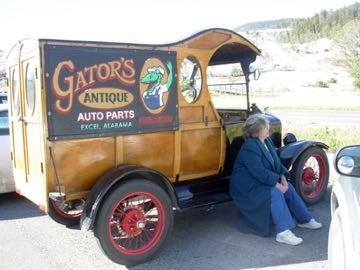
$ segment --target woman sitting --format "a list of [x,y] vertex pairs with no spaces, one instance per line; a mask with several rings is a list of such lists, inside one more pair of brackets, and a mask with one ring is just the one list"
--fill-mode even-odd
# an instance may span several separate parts
[[245,140],[236,158],[233,169],[230,182],[230,194],[233,199],[235,204],[242,215],[256,233],[262,236],[266,236],[270,234],[271,215],[276,231],[276,241],[292,245],[297,245],[302,243],[303,239],[294,235],[291,230],[297,226],[312,229],[319,229],[323,225],[315,220],[294,188],[287,180],[288,170],[282,165],[275,148],[269,136],[269,122],[263,114],[254,114],[247,119],[243,127]]

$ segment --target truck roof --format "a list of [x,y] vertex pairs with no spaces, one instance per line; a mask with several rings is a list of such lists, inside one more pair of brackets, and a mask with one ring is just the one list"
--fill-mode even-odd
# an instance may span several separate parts
[[169,47],[186,47],[192,49],[213,49],[221,46],[229,41],[229,39],[233,39],[233,42],[228,44],[217,51],[209,65],[212,65],[224,63],[239,63],[244,52],[248,55],[251,54],[255,57],[261,54],[261,50],[240,34],[231,30],[222,28],[209,28],[196,33],[188,37],[175,42],[163,44],[130,43],[122,42],[95,41],[50,39],[43,38],[37,39],[27,39],[14,45],[8,54],[7,58],[12,58],[13,54],[16,58],[19,51],[14,49],[18,46],[21,46],[21,50],[25,51],[27,47],[25,43],[32,44],[30,49],[33,49],[34,42],[50,43],[65,42],[72,45],[81,44],[87,44],[90,46],[127,46],[142,49],[159,49]]

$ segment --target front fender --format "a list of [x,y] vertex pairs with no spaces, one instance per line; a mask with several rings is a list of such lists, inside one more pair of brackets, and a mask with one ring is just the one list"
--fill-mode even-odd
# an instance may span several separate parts
[[278,149],[278,153],[281,161],[286,168],[290,170],[291,167],[300,155],[307,149],[314,146],[317,146],[324,149],[328,149],[329,147],[325,143],[314,141],[307,140],[303,140],[301,141],[297,141],[284,146]]
[[170,198],[174,205],[174,207],[178,208],[174,189],[171,183],[165,176],[158,172],[149,168],[132,165],[120,165],[115,168],[107,173],[98,180],[89,193],[86,200],[83,211],[80,221],[80,225],[82,232],[93,228],[94,222],[95,220],[102,201],[106,195],[117,183],[134,178],[138,178],[140,177],[157,183],[164,188],[165,191],[169,194]]

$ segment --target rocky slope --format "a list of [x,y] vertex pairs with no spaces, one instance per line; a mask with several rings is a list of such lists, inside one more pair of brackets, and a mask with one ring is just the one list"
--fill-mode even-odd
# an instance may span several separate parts
[[[347,69],[339,63],[342,56],[341,51],[334,41],[324,38],[309,43],[299,44],[295,44],[279,43],[276,38],[277,32],[284,30],[263,30],[260,31],[240,33],[253,42],[262,50],[262,55],[256,63],[262,71],[264,76],[268,77],[266,81],[267,87],[274,87],[277,91],[282,90],[292,91],[302,88],[316,87],[318,81],[326,82],[331,88],[343,91],[353,91],[352,80]],[[272,73],[270,77],[267,73]]]
[[[262,54],[253,65],[261,70],[261,75],[258,81],[254,81],[250,82],[253,95],[251,99],[258,104],[260,108],[268,107],[272,108],[291,107],[309,109],[323,108],[340,109],[360,109],[360,94],[354,90],[353,81],[346,67],[340,64],[342,55],[341,51],[334,41],[327,39],[320,39],[309,43],[299,44],[293,44],[279,43],[276,37],[277,33],[284,30],[261,30],[242,32],[239,33],[252,42],[261,49]],[[225,97],[221,99],[221,107],[225,105],[230,107],[239,102],[237,97]]]

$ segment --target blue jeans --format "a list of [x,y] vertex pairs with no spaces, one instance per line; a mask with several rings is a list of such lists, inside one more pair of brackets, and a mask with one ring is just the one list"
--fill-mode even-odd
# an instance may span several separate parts
[[302,199],[295,190],[291,183],[288,183],[288,188],[287,192],[283,193],[275,187],[271,188],[271,213],[275,226],[277,234],[288,229],[292,229],[296,226],[295,222],[301,224],[309,222],[311,218],[313,218]]

